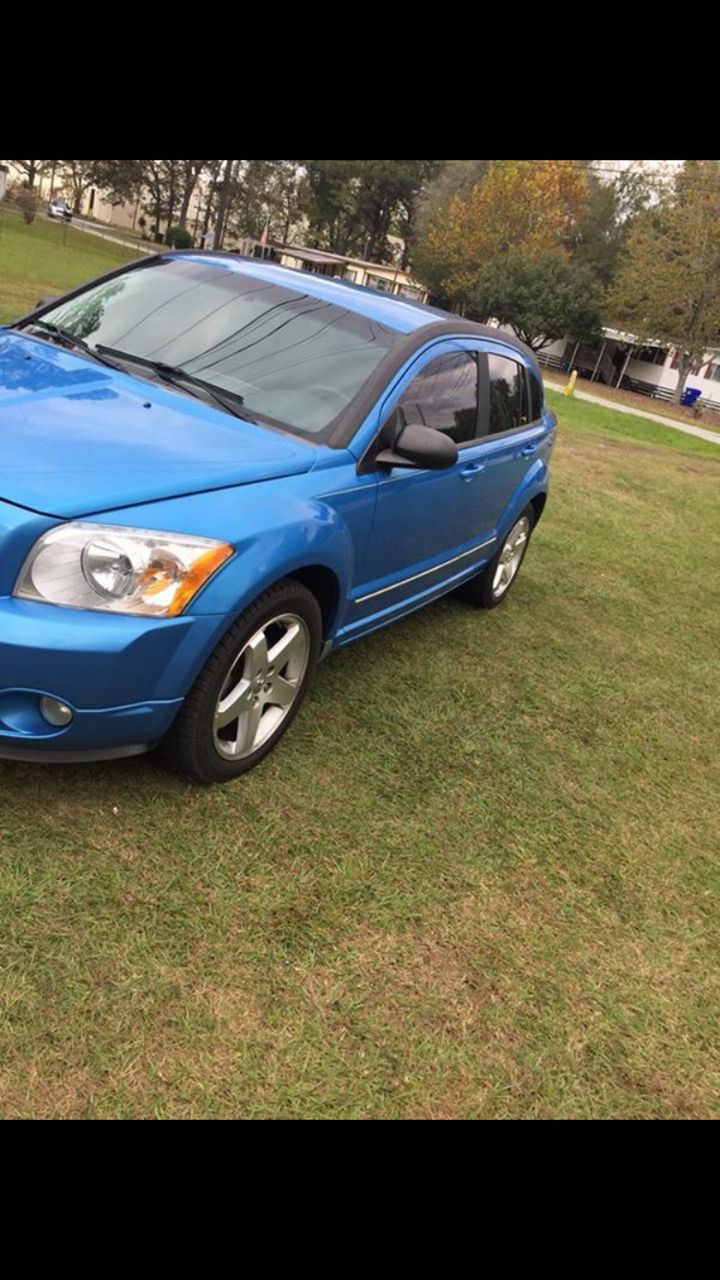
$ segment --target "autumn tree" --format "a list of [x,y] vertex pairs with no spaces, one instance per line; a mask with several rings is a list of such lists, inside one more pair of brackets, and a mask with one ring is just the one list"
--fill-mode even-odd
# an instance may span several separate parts
[[576,162],[566,160],[490,161],[486,175],[467,192],[454,194],[437,207],[414,251],[413,262],[417,273],[434,290],[459,307],[467,307],[481,285],[481,278],[489,263],[510,253],[529,256],[549,250],[568,251],[573,230],[587,207],[587,177]]
[[716,161],[686,163],[674,191],[639,216],[631,229],[623,259],[608,300],[608,313],[613,321],[643,338],[674,346],[678,353],[678,377],[673,400],[680,402],[690,370],[701,363],[720,340],[720,167]]

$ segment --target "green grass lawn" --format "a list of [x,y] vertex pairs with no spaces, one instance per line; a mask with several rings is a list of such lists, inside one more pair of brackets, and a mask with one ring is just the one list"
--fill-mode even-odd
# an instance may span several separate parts
[[[0,204],[0,323],[7,323],[32,308],[39,298],[59,293],[141,255],[130,248],[124,247],[38,216],[30,226],[25,225],[16,210],[6,204]],[[143,246],[142,252],[152,252],[150,248]]]
[[[0,1115],[34,1117],[708,1117],[720,1115],[720,1043],[718,618],[720,614],[720,449],[651,423],[556,396],[560,425],[551,498],[516,587],[504,607],[486,615],[449,598],[328,659],[289,737],[257,771],[226,789],[198,790],[147,759],[83,768],[0,764]],[[82,240],[75,279],[104,265]],[[42,287],[73,283],[54,274],[54,254],[46,247]],[[2,304],[9,260],[0,258]]]
[[[720,433],[716,442],[686,434],[670,426],[666,427],[656,422],[582,400],[572,399],[572,418],[573,424],[594,435],[626,440],[644,441],[651,444],[662,444],[673,448],[717,457],[720,446]],[[547,388],[547,401],[557,414],[562,415],[569,400],[562,394]]]

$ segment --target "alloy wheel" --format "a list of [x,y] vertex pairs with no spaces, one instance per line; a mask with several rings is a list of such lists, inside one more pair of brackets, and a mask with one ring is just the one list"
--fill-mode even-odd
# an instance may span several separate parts
[[304,620],[295,614],[285,613],[273,618],[261,626],[246,643],[231,666],[217,702],[214,715],[213,734],[216,751],[225,759],[238,760],[247,757],[259,748],[282,724],[299,693],[308,664],[311,646],[308,628]]
[[493,580],[492,593],[494,598],[498,599],[507,591],[517,572],[523,557],[527,544],[530,532],[530,522],[527,516],[522,516],[512,528],[501,550]]

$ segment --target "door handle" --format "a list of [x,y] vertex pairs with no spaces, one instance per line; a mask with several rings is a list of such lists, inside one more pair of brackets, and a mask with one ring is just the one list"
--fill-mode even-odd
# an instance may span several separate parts
[[485,468],[485,463],[478,461],[467,463],[460,471],[460,475],[463,480],[471,480],[482,472]]
[[536,452],[538,446],[537,443],[530,443],[520,448],[520,456],[529,456]]

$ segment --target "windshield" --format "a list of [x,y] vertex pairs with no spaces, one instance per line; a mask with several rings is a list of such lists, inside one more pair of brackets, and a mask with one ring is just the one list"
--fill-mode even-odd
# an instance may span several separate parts
[[[350,403],[399,334],[376,321],[302,291],[302,282],[293,290],[217,264],[165,257],[154,266],[132,270],[98,285],[44,313],[43,319],[94,346],[107,347],[180,369],[237,398],[251,413],[305,434],[319,434]],[[133,373],[143,374],[142,368],[133,366]]]

